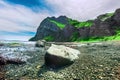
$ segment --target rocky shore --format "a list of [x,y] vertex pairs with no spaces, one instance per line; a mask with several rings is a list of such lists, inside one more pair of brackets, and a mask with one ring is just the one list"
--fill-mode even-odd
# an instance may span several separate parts
[[[79,55],[79,59],[75,60],[75,62],[71,65],[70,65],[57,69],[48,68],[44,66],[44,56],[46,52],[46,50],[44,47],[38,48],[40,47],[35,47],[34,44],[22,44],[19,46],[17,45],[13,47],[14,46],[8,45],[4,46],[0,46],[0,51],[4,54],[6,54],[7,53],[5,52],[8,47],[11,49],[6,52],[8,52],[13,51],[12,54],[8,54],[15,57],[19,56],[24,59],[26,59],[26,63],[22,64],[16,64],[18,65],[13,64],[9,64],[5,65],[4,69],[4,71],[2,67],[0,74],[0,78],[2,77],[6,79],[7,80],[13,80],[11,79],[18,80],[34,80],[32,79],[41,80],[119,80],[120,78],[120,57],[120,41],[113,41],[115,42],[108,41],[110,42],[105,42],[87,43],[68,43],[71,45],[67,45],[66,42],[64,45],[74,48],[80,51],[82,53]],[[19,48],[16,50],[11,50],[14,48]],[[21,51],[21,47],[22,49],[24,46],[24,50]],[[58,44],[56,43],[55,43],[53,44]],[[4,47],[5,49],[2,48]],[[5,51],[2,51],[3,50]]]

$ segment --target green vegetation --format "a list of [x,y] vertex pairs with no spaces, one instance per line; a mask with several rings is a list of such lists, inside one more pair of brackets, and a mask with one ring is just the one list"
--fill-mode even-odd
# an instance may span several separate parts
[[72,42],[77,40],[79,37],[79,33],[78,32],[74,32],[71,37],[70,41],[72,41]]
[[[70,41],[74,42],[72,41],[83,42],[90,42],[103,41],[116,40],[120,40],[120,30],[117,29],[116,34],[117,35],[110,36],[96,37],[89,37],[83,38],[79,37],[79,32],[74,32],[70,39]],[[69,24],[70,24],[75,27],[77,28],[90,27],[93,25],[93,20],[86,21],[82,22],[76,21],[78,20],[73,20],[69,18],[68,17]],[[114,13],[109,13],[102,15],[98,17],[101,21],[104,21],[112,16],[113,16]],[[49,19],[50,21],[51,22],[55,24],[61,29],[63,29],[65,26],[66,25],[59,22]],[[54,39],[54,37],[50,36],[48,36],[44,38],[46,41],[53,41]]]
[[[73,20],[69,18],[68,19],[68,20],[71,25],[76,27],[77,28],[87,27],[91,27],[93,25],[93,21],[91,20],[82,22],[76,21],[78,20]],[[49,19],[49,21],[55,24],[61,29],[63,29],[65,26],[65,24],[63,24],[54,20]]]
[[77,28],[87,27],[91,27],[93,25],[93,21],[92,20],[81,22],[80,22],[76,20],[68,19],[70,24],[76,27]]
[[[82,22],[76,21],[78,20],[73,20],[69,18],[68,19],[68,20],[71,25],[76,27],[77,28],[87,27],[91,27],[93,25],[93,21],[91,20]],[[59,22],[49,19],[50,21],[51,22],[55,24],[61,29],[63,29],[65,26],[66,25]]]
[[116,35],[107,37],[105,37],[105,39],[110,40],[120,40],[120,30],[116,30]]
[[53,41],[54,39],[54,37],[52,36],[51,36],[44,37],[44,40],[49,41]]
[[110,36],[97,37],[93,37],[83,38],[79,38],[78,34],[76,33],[73,34],[71,38],[71,41],[82,42],[92,42],[105,41],[116,40],[120,40],[120,30],[116,30],[116,35]]
[[76,42],[93,42],[104,41],[104,37],[91,37],[89,38],[81,38],[83,39],[79,38],[78,38]]
[[74,26],[78,28],[85,27],[91,27],[93,24],[93,22],[87,21],[85,22],[80,22],[78,25]]
[[49,21],[55,24],[61,29],[63,29],[65,26],[66,25],[59,22],[49,19]]
[[[92,37],[87,40],[82,39],[80,40],[78,38],[77,42],[94,42],[105,41],[118,40],[120,40],[120,36],[106,36],[102,37]],[[79,41],[78,41],[78,40],[79,40]]]
[[98,18],[102,21],[104,21],[109,18],[113,16],[114,13],[108,13],[106,14],[102,15]]

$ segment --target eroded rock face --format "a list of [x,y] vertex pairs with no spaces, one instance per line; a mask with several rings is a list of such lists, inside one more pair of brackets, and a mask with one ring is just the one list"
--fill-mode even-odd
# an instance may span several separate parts
[[65,42],[70,41],[71,37],[74,33],[78,31],[75,27],[70,25],[66,25],[64,29],[63,27],[63,31],[62,29],[60,34],[59,35],[58,37],[57,35],[56,41],[61,42]]
[[97,19],[95,23],[91,28],[90,26],[90,31],[89,35],[94,37],[98,36],[96,37],[109,36],[115,35],[114,34],[114,29],[113,31],[111,24],[110,26],[109,22],[100,22],[102,21],[98,22]]
[[63,46],[64,45],[56,45],[52,44],[52,45],[47,51],[45,55],[45,65],[49,67],[56,68],[62,67],[68,65],[69,65],[74,62],[74,60],[78,59],[79,58],[78,55],[80,54],[80,50],[79,52],[78,50]]
[[[111,14],[107,13],[99,16],[94,20],[93,21],[93,25],[88,27],[82,26],[84,27],[74,27],[77,25],[73,25],[69,22],[69,18],[65,17],[66,16],[61,16],[57,18],[53,17],[49,17],[43,20],[40,25],[38,29],[37,30],[37,34],[30,40],[34,41],[32,40],[38,40],[43,39],[47,36],[51,36],[54,37],[54,40],[50,40],[52,41],[61,42],[70,41],[74,39],[69,39],[73,36],[72,34],[76,32],[77,33],[78,33],[80,34],[76,37],[79,39],[81,39],[93,37],[98,37],[111,36],[116,35],[116,30],[120,29],[120,9],[118,9],[115,11],[116,12]],[[56,22],[64,24],[65,26],[64,28],[60,29],[56,23],[49,21],[52,20]]]
[[53,23],[49,21],[49,18],[45,18],[47,19],[43,20],[39,27],[38,26],[37,32],[35,36],[36,37],[31,38],[32,41],[40,40],[44,38],[44,37],[51,36],[55,36],[59,34],[59,30],[61,30],[57,27],[58,26]]
[[80,28],[78,29],[80,38],[88,38],[89,36],[90,28],[84,27],[82,28]]
[[52,17],[51,18],[51,19],[61,23],[64,24],[68,24],[68,18],[65,16],[59,16],[58,18]]
[[117,22],[115,23],[120,26],[120,9],[117,9],[115,12],[114,16],[113,14],[113,20]]
[[29,40],[34,41],[44,39],[44,38],[49,36],[53,36],[55,39],[56,40],[60,34],[61,30],[61,29],[54,23],[50,21],[53,20],[60,23],[65,24],[69,23],[68,22],[67,17],[63,16],[61,16],[57,18],[53,17],[48,17],[42,21],[40,25],[37,30],[37,32],[35,36],[36,37],[34,37]]

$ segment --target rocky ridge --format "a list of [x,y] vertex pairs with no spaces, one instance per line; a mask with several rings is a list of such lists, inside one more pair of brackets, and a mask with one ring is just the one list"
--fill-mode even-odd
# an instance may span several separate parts
[[48,17],[42,21],[39,27],[38,27],[36,35],[34,37],[29,40],[31,41],[35,41],[45,39],[43,40],[50,41],[60,42],[71,41],[77,41],[77,40],[79,41],[83,39],[83,40],[87,40],[92,37],[96,38],[100,37],[99,38],[108,36],[112,36],[117,35],[117,32],[120,28],[120,9],[118,9],[113,13],[107,13],[99,16],[94,20],[89,20],[84,22],[80,22],[76,20],[71,20],[73,19],[68,18],[65,16],[59,16],[58,18],[52,17]]

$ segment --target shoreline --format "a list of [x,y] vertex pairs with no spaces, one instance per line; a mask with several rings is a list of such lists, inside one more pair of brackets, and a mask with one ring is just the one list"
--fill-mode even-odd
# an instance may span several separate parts
[[[78,60],[75,61],[72,65],[56,70],[52,69],[48,69],[44,67],[42,67],[44,64],[44,55],[46,51],[44,48],[37,48],[32,45],[31,46],[27,44],[20,46],[15,45],[19,48],[19,49],[15,50],[15,53],[18,54],[22,54],[23,58],[24,56],[29,57],[26,64],[18,65],[11,64],[5,65],[5,68],[2,67],[3,72],[0,76],[4,76],[2,77],[6,79],[26,79],[30,80],[34,79],[47,80],[58,80],[56,79],[67,80],[81,79],[90,80],[94,80],[98,79],[98,80],[102,78],[103,80],[106,79],[113,80],[118,77],[115,76],[116,71],[114,71],[115,68],[120,66],[119,64],[120,60],[119,61],[120,51],[120,41],[106,41],[108,42],[104,42],[86,43],[81,43],[59,42],[54,42],[55,43],[53,44],[64,45],[74,48],[80,51],[81,53]],[[23,50],[21,51],[20,52],[20,48],[24,48],[28,50]],[[13,46],[9,48],[15,48],[17,47]],[[6,74],[5,72],[4,70],[6,70]],[[52,44],[53,42],[51,43],[48,44]],[[120,74],[116,75],[119,76]],[[32,49],[34,50],[31,50]],[[13,51],[14,53],[14,50]],[[106,73],[107,72],[109,73]]]

